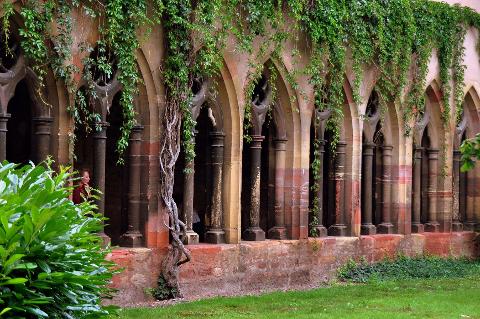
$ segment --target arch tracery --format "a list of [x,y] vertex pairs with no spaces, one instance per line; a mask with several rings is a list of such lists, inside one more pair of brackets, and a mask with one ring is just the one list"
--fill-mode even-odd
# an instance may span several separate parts
[[[23,162],[31,161],[38,163],[46,159],[51,152],[51,132],[53,120],[51,113],[51,106],[47,104],[48,95],[47,88],[41,85],[36,75],[28,65],[19,44],[19,35],[13,32],[7,45],[11,48],[7,51],[2,42],[0,70],[0,161],[7,159],[12,161]],[[14,30],[19,29],[14,26]],[[15,22],[11,23],[16,26]]]
[[465,139],[472,138],[480,131],[480,121],[475,100],[476,92],[472,87],[465,96],[462,108],[462,114],[455,128],[455,133],[453,137],[453,200],[452,231],[463,231],[461,230],[471,231],[475,229],[476,225],[475,214],[476,204],[478,196],[475,191],[477,176],[479,176],[479,170],[476,168],[469,172],[461,172],[461,157],[460,146]]
[[440,229],[440,224],[438,218],[439,208],[437,204],[437,198],[439,190],[439,156],[443,133],[443,128],[440,117],[440,100],[439,95],[435,89],[435,83],[432,83],[427,89],[425,93],[426,97],[426,106],[421,118],[415,125],[414,139],[413,174],[412,223],[412,232],[416,233],[420,233],[424,231],[433,232],[438,232]]

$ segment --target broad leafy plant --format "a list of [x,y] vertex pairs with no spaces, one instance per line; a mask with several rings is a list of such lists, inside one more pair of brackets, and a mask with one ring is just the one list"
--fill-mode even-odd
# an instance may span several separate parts
[[463,142],[460,149],[462,153],[462,165],[461,170],[464,172],[468,171],[474,168],[476,160],[480,159],[480,134],[477,134],[474,138],[466,140]]
[[94,212],[95,208],[89,201],[76,206],[68,197],[71,190],[68,185],[72,175],[64,167],[56,174],[49,166],[17,165],[5,162],[0,165],[0,318],[105,318],[114,311],[114,307],[103,307],[101,303],[102,297],[108,297],[113,292],[107,286],[111,279],[113,272],[111,263],[104,259],[109,250],[101,249],[101,239],[95,234],[101,228],[101,217]]

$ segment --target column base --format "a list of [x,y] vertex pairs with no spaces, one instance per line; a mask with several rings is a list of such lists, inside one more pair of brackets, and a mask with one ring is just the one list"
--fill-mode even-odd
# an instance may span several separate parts
[[472,221],[468,221],[463,224],[463,230],[466,231],[474,231],[475,229],[476,223]]
[[415,223],[417,224],[412,224],[411,227],[411,232],[414,233],[423,233],[424,231],[424,225],[419,223]]
[[439,230],[440,226],[438,222],[427,222],[425,225],[425,232],[439,232]]
[[253,227],[245,230],[243,234],[243,239],[247,241],[264,241],[265,239],[265,233],[261,228],[257,227]]
[[121,236],[120,241],[121,246],[126,247],[142,247],[143,241],[143,236],[140,232],[136,231],[127,231],[126,233]]
[[328,228],[328,235],[331,236],[346,236],[347,234],[347,226],[343,224],[334,224]]
[[452,222],[452,231],[455,232],[462,232],[463,230],[463,224],[457,221],[453,221],[455,222]]
[[268,238],[271,239],[277,239],[282,240],[287,238],[286,233],[286,228],[284,227],[272,227],[268,232]]
[[315,232],[315,236],[312,237],[327,237],[328,235],[328,233],[327,228],[322,225],[315,225],[317,226],[313,226],[313,231]]
[[103,230],[99,232],[98,235],[101,239],[103,244],[101,245],[104,247],[106,247],[110,245],[111,243],[111,239]]
[[361,235],[375,235],[376,233],[376,229],[375,225],[371,224],[362,224],[361,227]]
[[390,223],[382,223],[377,226],[377,232],[380,234],[393,234],[394,232],[394,225]]
[[212,230],[208,230],[205,234],[205,241],[208,243],[217,244],[221,244],[225,243],[225,233],[223,230],[219,229],[210,229]]
[[183,242],[187,245],[199,244],[199,235],[192,230],[187,230],[184,239],[183,237]]

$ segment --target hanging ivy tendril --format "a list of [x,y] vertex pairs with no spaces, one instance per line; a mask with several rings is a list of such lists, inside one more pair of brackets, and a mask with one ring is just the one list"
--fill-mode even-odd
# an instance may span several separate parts
[[[440,67],[440,83],[443,96],[442,118],[445,124],[449,122],[452,106],[459,116],[463,97],[464,53],[463,41],[468,27],[480,27],[480,15],[468,8],[423,0],[249,0],[49,0],[42,1],[26,0],[19,3],[23,23],[19,31],[23,51],[33,69],[43,82],[48,67],[52,69],[56,77],[64,82],[71,93],[76,94],[77,86],[72,76],[80,70],[72,64],[71,47],[73,42],[72,25],[72,10],[79,10],[99,21],[101,38],[96,45],[103,45],[113,52],[122,88],[120,103],[124,115],[117,150],[121,156],[127,147],[130,130],[135,122],[134,99],[137,94],[140,80],[135,53],[140,43],[148,37],[149,31],[161,24],[165,28],[166,54],[162,72],[168,98],[178,101],[183,114],[182,137],[187,159],[194,158],[194,147],[191,143],[191,136],[195,123],[191,117],[190,108],[192,79],[199,74],[205,78],[215,75],[223,65],[222,54],[228,35],[235,36],[239,50],[251,54],[250,66],[252,71],[245,89],[245,126],[249,127],[251,92],[260,75],[257,58],[269,52],[273,56],[279,56],[286,40],[305,40],[309,45],[309,64],[301,70],[295,70],[295,75],[307,75],[315,89],[315,106],[319,109],[329,109],[333,112],[327,126],[338,137],[338,128],[342,118],[343,88],[347,51],[351,53],[352,64],[355,78],[353,87],[355,101],[360,101],[358,90],[362,79],[362,70],[364,65],[376,65],[379,71],[377,90],[382,103],[396,102],[401,108],[407,126],[424,108],[424,89],[429,59],[433,50],[437,50]],[[14,7],[9,0],[2,3],[4,38],[9,36]],[[253,47],[254,40],[259,37],[263,38],[258,47]],[[295,76],[288,74],[289,81],[295,88]],[[414,71],[411,83],[407,79],[412,66]],[[291,55],[301,57],[295,48]],[[82,106],[72,105],[73,112]],[[401,94],[407,89],[406,99]],[[83,117],[74,117],[81,123]],[[89,61],[100,65],[102,61]]]

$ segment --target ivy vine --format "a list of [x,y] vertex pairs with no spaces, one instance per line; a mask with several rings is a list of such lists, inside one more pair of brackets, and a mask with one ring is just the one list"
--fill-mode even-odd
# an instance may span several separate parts
[[[319,110],[330,109],[332,114],[326,127],[334,132],[334,140],[338,140],[344,97],[343,87],[347,61],[350,55],[354,74],[353,93],[356,102],[360,102],[359,90],[364,66],[371,65],[378,67],[379,75],[376,87],[382,104],[395,103],[400,106],[408,135],[411,122],[424,111],[424,90],[428,64],[433,49],[437,51],[440,67],[440,83],[443,101],[442,118],[446,125],[453,111],[459,117],[463,96],[464,67],[463,62],[464,53],[463,40],[469,27],[480,28],[480,15],[469,8],[425,0],[199,0],[47,0],[43,1],[27,0],[20,3],[20,12],[24,24],[19,31],[23,51],[34,71],[42,81],[48,68],[52,69],[56,77],[64,81],[72,94],[76,94],[78,83],[74,83],[74,74],[81,71],[71,63],[72,29],[72,10],[79,10],[99,21],[101,38],[95,45],[107,48],[113,53],[115,66],[119,72],[118,80],[122,83],[121,105],[123,113],[123,123],[117,149],[121,155],[127,147],[130,130],[135,123],[134,100],[141,82],[135,55],[141,41],[148,37],[149,31],[161,24],[165,31],[166,54],[162,71],[168,98],[179,104],[182,112],[182,139],[187,160],[194,158],[194,147],[191,141],[195,122],[192,118],[190,109],[192,80],[197,76],[214,77],[223,65],[222,52],[230,35],[235,37],[240,51],[250,54],[250,71],[245,88],[245,132],[249,129],[251,117],[251,95],[263,69],[259,62],[265,54],[280,58],[285,41],[306,41],[308,45],[309,65],[286,76],[294,88],[296,75],[307,75],[315,88],[314,105]],[[2,6],[3,16],[2,23],[4,38],[8,39],[14,10],[11,2],[5,1]],[[74,112],[89,112],[88,102],[94,93],[88,91],[81,104],[70,106]],[[89,63],[101,66],[103,62],[99,58]],[[84,81],[92,81],[84,67]],[[81,122],[89,117],[74,116],[76,121]],[[294,48],[292,55],[300,58],[300,52]],[[409,82],[411,69],[414,75]],[[141,29],[144,36],[138,35]]]

